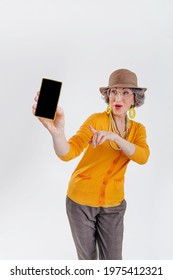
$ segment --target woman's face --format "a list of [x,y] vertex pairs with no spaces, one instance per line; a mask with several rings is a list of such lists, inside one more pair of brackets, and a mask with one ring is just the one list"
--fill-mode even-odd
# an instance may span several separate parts
[[111,88],[111,89],[108,95],[109,99],[109,104],[112,110],[112,113],[117,116],[120,116],[125,117],[127,112],[131,106],[132,105],[134,105],[134,95],[132,91],[130,89],[126,88]]

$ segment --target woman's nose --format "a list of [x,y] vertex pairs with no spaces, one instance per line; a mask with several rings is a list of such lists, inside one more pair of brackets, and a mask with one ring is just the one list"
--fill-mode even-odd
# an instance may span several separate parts
[[117,93],[115,97],[116,102],[117,101],[119,101],[123,98],[122,97],[121,93]]

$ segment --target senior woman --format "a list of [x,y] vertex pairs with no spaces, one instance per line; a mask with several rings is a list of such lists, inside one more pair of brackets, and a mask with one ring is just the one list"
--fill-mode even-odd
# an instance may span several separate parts
[[[120,69],[115,71],[110,75],[108,86],[99,88],[108,106],[105,112],[92,114],[82,125],[75,135],[67,141],[64,132],[64,114],[62,109],[58,106],[55,121],[51,121],[44,119],[40,119],[44,126],[48,129],[52,136],[55,151],[59,158],[65,161],[68,161],[78,156],[85,150],[82,158],[72,174],[68,188],[66,202],[67,213],[79,260],[86,260],[98,259],[107,260],[118,260],[122,259],[123,228],[123,221],[126,208],[126,201],[124,197],[124,177],[128,163],[131,159],[139,164],[145,164],[149,156],[149,148],[146,141],[146,131],[144,125],[129,119],[127,113],[131,119],[135,116],[135,107],[141,106],[144,102],[146,88],[138,87],[136,74],[127,69]],[[36,103],[33,107],[33,113],[35,113]],[[34,99],[37,103],[38,96]]]

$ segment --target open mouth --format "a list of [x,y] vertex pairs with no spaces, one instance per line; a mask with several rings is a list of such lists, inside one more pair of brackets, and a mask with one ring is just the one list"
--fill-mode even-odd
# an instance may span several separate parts
[[123,106],[120,104],[115,104],[115,108],[118,110],[122,108]]

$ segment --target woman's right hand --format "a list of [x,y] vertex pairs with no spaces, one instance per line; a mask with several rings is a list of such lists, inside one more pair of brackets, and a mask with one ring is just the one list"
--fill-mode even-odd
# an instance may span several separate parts
[[[38,117],[39,121],[45,126],[52,135],[52,136],[57,135],[63,134],[64,132],[64,124],[65,126],[64,118],[64,114],[63,109],[58,106],[56,112],[55,118],[54,120],[50,120],[45,118]],[[39,97],[39,92],[37,92],[37,94],[34,99],[36,103],[32,107],[32,111],[34,115],[36,110],[37,104]]]

